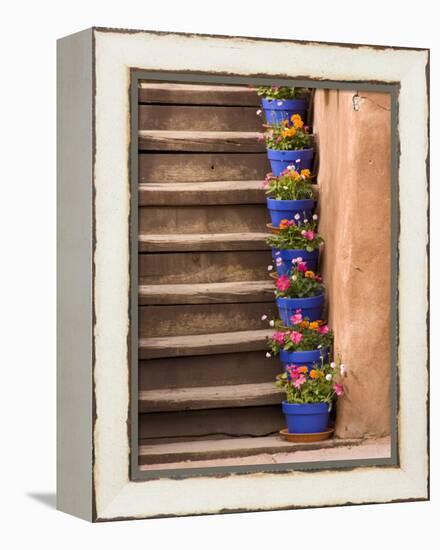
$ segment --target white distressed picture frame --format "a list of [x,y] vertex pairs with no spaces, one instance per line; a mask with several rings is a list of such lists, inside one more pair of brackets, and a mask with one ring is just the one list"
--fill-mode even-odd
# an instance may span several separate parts
[[[91,521],[141,518],[416,500],[429,499],[428,408],[429,385],[427,333],[428,301],[428,81],[429,55],[427,50],[297,42],[293,41],[127,31],[95,28],[61,39],[58,46],[59,149],[58,190],[58,508]],[[398,85],[398,228],[399,261],[398,296],[398,443],[397,464],[307,470],[235,472],[227,475],[195,475],[180,479],[164,476],[158,479],[133,480],[131,473],[130,426],[130,96],[131,70],[183,72],[181,73],[277,77],[351,83],[379,82]]]

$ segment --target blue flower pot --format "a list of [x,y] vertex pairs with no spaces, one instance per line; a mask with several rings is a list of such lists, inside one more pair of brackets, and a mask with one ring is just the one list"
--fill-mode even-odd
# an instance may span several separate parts
[[294,315],[297,309],[301,309],[302,316],[307,318],[311,321],[321,320],[324,306],[325,298],[324,294],[316,296],[307,298],[281,298],[283,297],[276,298],[276,301],[281,319],[286,326],[293,326],[289,318]]
[[308,103],[307,99],[262,99],[262,105],[267,123],[272,125],[276,124],[280,124],[283,120],[290,119],[293,114],[299,114],[304,122],[306,122]]
[[325,431],[328,429],[329,419],[329,407],[328,403],[291,404],[283,400],[282,409],[285,416],[288,430],[289,433],[297,434],[300,433],[320,433]]
[[308,169],[312,171],[314,151],[311,147],[310,149],[294,150],[290,151],[267,149],[267,153],[270,163],[272,172],[275,176],[279,176],[288,166],[294,166],[296,171],[300,171],[303,169]]
[[[272,248],[272,256],[275,262],[276,269],[279,276],[289,274],[292,267],[292,260],[301,257],[303,261],[307,264],[307,268],[316,272],[317,270],[319,254],[319,249],[309,252],[305,250],[293,249],[281,250],[283,249]],[[283,262],[277,266],[276,259],[281,258]]]
[[321,354],[324,360],[324,364],[328,362],[329,352],[329,347],[324,347],[326,348],[308,351],[281,351],[279,356],[282,363],[285,370],[287,366],[293,365],[296,366],[306,366],[310,370],[315,367],[321,367]]
[[274,227],[279,227],[281,220],[285,219],[290,220],[294,220],[294,216],[298,214],[301,222],[305,219],[311,220],[312,215],[315,204],[314,199],[294,200],[278,200],[269,197],[267,200],[267,205],[271,218],[271,222]]

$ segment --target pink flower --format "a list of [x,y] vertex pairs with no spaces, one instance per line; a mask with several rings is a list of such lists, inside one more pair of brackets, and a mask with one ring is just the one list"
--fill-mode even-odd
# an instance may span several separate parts
[[276,286],[279,291],[286,291],[290,286],[290,281],[288,276],[286,275],[282,275],[277,279],[276,284]]
[[333,386],[333,388],[337,396],[341,396],[344,395],[344,390],[343,385],[339,383],[335,383]]
[[273,340],[279,344],[281,345],[284,344],[285,338],[285,333],[281,332],[275,332],[272,336],[272,340]]
[[304,237],[308,240],[311,241],[315,238],[315,234],[312,230],[308,230],[303,233]]
[[302,314],[300,313],[296,313],[290,317],[290,320],[294,326],[302,322],[303,318]]
[[320,334],[325,334],[329,333],[330,328],[326,325],[323,325],[318,328],[317,331]]
[[297,268],[299,272],[303,272],[307,271],[307,264],[304,262],[299,262]]
[[257,137],[258,142],[259,141],[263,141],[264,140],[264,136],[263,134],[259,134]]
[[290,334],[290,337],[293,343],[298,344],[302,341],[303,337],[304,336],[300,333],[296,331],[292,331]]
[[297,380],[294,380],[293,384],[296,388],[300,388],[306,381],[306,379],[304,375],[302,374],[295,379]]
[[321,281],[322,283],[322,277],[320,275],[316,275],[315,278],[316,281],[320,283]]
[[288,365],[287,367],[286,365],[286,370],[289,375],[292,379],[294,379],[300,375],[299,367],[294,365]]

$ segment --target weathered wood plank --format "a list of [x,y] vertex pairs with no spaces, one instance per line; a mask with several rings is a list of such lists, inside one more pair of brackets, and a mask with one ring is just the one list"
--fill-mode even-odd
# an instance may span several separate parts
[[192,182],[238,180],[263,180],[265,176],[270,170],[269,162],[265,153],[169,153],[140,153],[139,158],[139,177],[141,183],[164,181],[165,182]]
[[139,451],[140,465],[157,464],[164,464],[176,462],[203,460],[211,460],[221,458],[251,456],[257,454],[268,454],[330,448],[359,445],[365,440],[361,439],[337,439],[333,438],[325,441],[308,443],[289,443],[277,435],[263,437],[235,438],[210,440],[188,441],[145,445],[141,445]]
[[221,251],[244,250],[264,250],[269,248],[265,241],[267,237],[267,233],[219,233],[215,234],[176,234],[172,235],[150,234],[141,234],[139,237],[139,252],[165,252],[178,251],[182,252],[199,251]]
[[168,335],[187,335],[217,333],[231,331],[257,330],[267,328],[267,323],[260,320],[263,314],[276,316],[276,306],[273,302],[237,303],[217,303],[182,305],[163,305],[139,306],[139,333],[142,338],[164,337]]
[[158,183],[139,184],[139,206],[167,206],[237,204],[266,204],[266,195],[261,180],[253,180],[245,181],[194,182]]
[[232,409],[214,409],[152,413],[144,413],[139,415],[139,433],[140,443],[152,442],[155,438],[196,437],[212,437],[263,436],[277,432],[285,426],[284,418],[280,406],[278,404],[258,407],[240,407]]
[[179,357],[147,360],[139,361],[139,389],[146,390],[185,387],[250,383],[267,382],[275,379],[275,375],[282,371],[282,367],[278,358],[267,358],[264,350],[239,353],[228,353],[203,356]]
[[191,152],[223,152],[242,153],[251,152],[265,152],[265,144],[257,139],[261,134],[257,132],[249,132],[183,131],[153,130],[143,130],[139,132],[139,149],[142,151],[168,151]]
[[270,280],[265,281],[245,281],[218,283],[167,284],[145,285],[139,285],[139,305],[145,305],[195,304],[241,302],[252,302],[273,301],[274,297],[274,282]]
[[139,207],[139,232],[144,236],[149,234],[164,235],[212,234],[237,233],[264,233],[267,229],[266,225],[270,220],[267,209],[265,205],[211,205],[207,206],[171,206]]
[[139,391],[139,411],[144,412],[171,411],[178,410],[178,411],[202,409],[255,406],[281,403],[284,393],[274,386],[273,382],[267,383],[247,384],[190,388],[182,388],[167,390]]
[[207,283],[258,280],[263,280],[267,278],[267,267],[272,261],[270,249],[262,251],[255,250],[248,251],[187,252],[183,254],[178,252],[139,254],[139,278],[141,284],[172,284],[195,283]]
[[262,127],[262,119],[256,113],[256,107],[218,106],[148,105],[139,105],[138,129],[144,130],[200,131],[233,132],[260,132]]
[[208,105],[249,106],[258,107],[260,104],[260,99],[255,91],[249,87],[241,86],[190,84],[164,83],[141,82],[139,88],[139,102],[156,104],[159,103],[169,104]]
[[176,357],[204,355],[252,351],[267,350],[267,338],[273,334],[273,330],[251,330],[232,332],[164,337],[158,338],[139,338],[139,359],[150,359],[168,357]]

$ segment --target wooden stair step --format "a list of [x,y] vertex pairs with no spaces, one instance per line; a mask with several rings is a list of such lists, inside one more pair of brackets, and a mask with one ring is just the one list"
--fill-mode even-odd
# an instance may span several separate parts
[[226,132],[210,131],[186,131],[164,130],[139,130],[139,149],[143,151],[177,151],[200,152],[265,152],[265,147],[264,142],[258,140],[261,132],[248,132],[230,131]]
[[285,427],[285,420],[279,402],[278,404],[253,407],[239,407],[222,409],[205,409],[197,410],[143,413],[139,415],[139,442],[143,444],[171,442],[171,440],[177,438],[181,441],[185,438],[221,439],[227,437],[248,437],[263,436],[279,432],[279,430]]
[[250,106],[258,107],[260,104],[260,99],[255,90],[245,86],[214,85],[196,84],[164,83],[141,82],[139,86],[139,102],[147,104],[209,105]]
[[303,443],[289,443],[276,434],[260,437],[235,437],[224,439],[189,441],[182,441],[170,443],[159,443],[139,446],[139,460],[141,465],[200,460],[209,460],[221,458],[250,456],[258,454],[269,454],[300,451],[351,445],[357,445],[361,443],[362,439],[331,439],[319,442]]
[[267,323],[260,318],[265,314],[274,318],[278,312],[273,299],[272,301],[236,303],[230,301],[226,303],[207,303],[168,305],[143,305],[138,308],[139,318],[138,328],[140,338],[160,338],[170,334],[177,336],[214,333],[233,332],[249,330],[261,330],[267,327]]
[[204,409],[269,405],[281,403],[284,393],[276,387],[273,382],[264,383],[197,387],[144,391],[139,391],[139,412],[175,411],[198,410]]
[[139,206],[167,206],[235,204],[266,204],[266,197],[261,180],[251,180],[249,181],[187,182],[165,183],[152,183],[139,185]]
[[273,281],[241,281],[237,282],[213,283],[177,284],[139,285],[139,305],[192,304],[220,303],[233,302],[250,302],[273,301],[273,296],[274,286]]
[[227,132],[262,132],[262,119],[257,114],[257,108],[250,106],[213,106],[185,105],[173,106],[156,104],[144,105],[139,105],[138,130],[206,131]]
[[275,379],[275,376],[281,372],[282,368],[279,358],[273,357],[267,358],[264,350],[253,351],[192,356],[159,358],[139,361],[139,373],[138,386],[140,390],[148,390],[197,386],[219,386],[225,384],[237,384],[267,382]]
[[201,234],[248,233],[263,232],[267,231],[267,224],[270,220],[266,206],[262,204],[252,204],[230,205],[217,204],[216,205],[164,206],[149,207],[145,206],[139,208],[138,221],[138,230],[141,235],[156,234],[168,235],[195,234]]
[[179,357],[197,355],[206,355],[226,353],[242,352],[263,350],[267,349],[267,338],[273,334],[273,330],[250,330],[243,331],[203,334],[163,337],[157,338],[139,338],[139,359],[149,359],[165,357]]
[[139,276],[141,284],[164,284],[197,283],[229,282],[251,280],[263,280],[267,278],[267,267],[272,261],[270,248],[263,250],[237,251],[198,251],[182,253],[178,252],[160,252],[145,254],[139,254]]
[[194,152],[188,153],[159,151],[161,152],[146,152],[139,154],[139,179],[140,183],[161,181],[172,182],[194,182],[236,180],[263,180],[270,170],[270,166],[266,152],[254,152],[250,153],[238,152],[221,153],[217,152]]
[[206,234],[202,233],[188,234],[175,234],[169,235],[155,234],[141,234],[139,237],[139,252],[152,252],[217,251],[242,250],[266,250],[269,248],[265,241],[268,235],[267,233],[253,232],[247,233],[220,233]]

